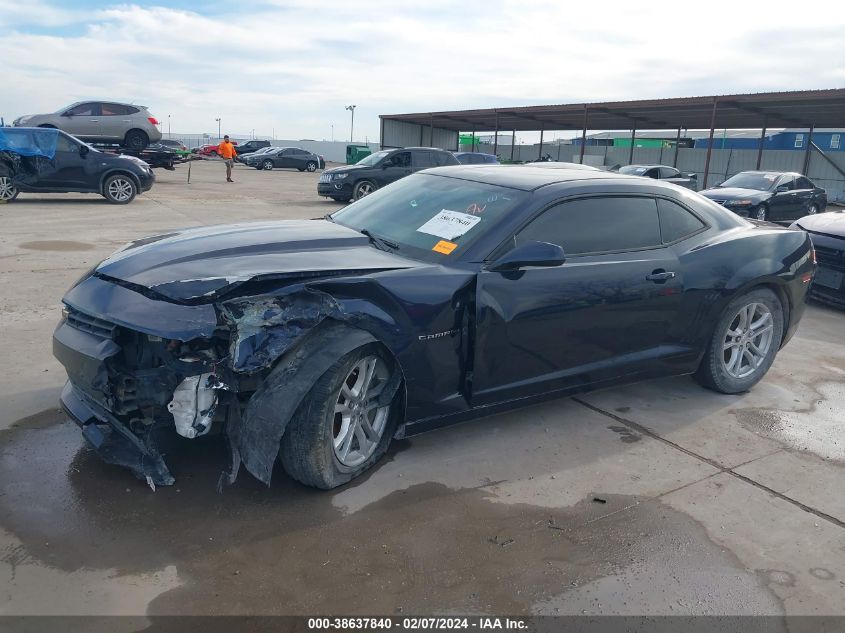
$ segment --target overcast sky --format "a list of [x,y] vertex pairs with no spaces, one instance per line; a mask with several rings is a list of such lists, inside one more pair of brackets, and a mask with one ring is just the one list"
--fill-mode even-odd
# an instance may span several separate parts
[[845,87],[845,14],[840,3],[808,0],[786,8],[770,2],[607,1],[593,2],[481,0],[446,1],[288,0],[139,2],[117,4],[92,0],[0,0],[0,48],[3,52],[4,87],[0,92],[0,115],[8,122],[19,115],[54,111],[73,101],[92,98],[129,101],[146,105],[165,125],[170,114],[173,132],[196,134],[216,131],[219,116],[225,133],[320,139],[349,138],[348,104],[356,104],[355,140],[378,140],[378,114],[468,108]]

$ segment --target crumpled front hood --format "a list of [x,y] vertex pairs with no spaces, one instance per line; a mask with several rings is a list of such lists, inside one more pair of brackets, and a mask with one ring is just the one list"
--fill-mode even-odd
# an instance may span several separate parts
[[838,237],[845,239],[845,211],[833,211],[806,216],[796,221],[796,224],[805,230],[813,232],[820,233]]
[[755,201],[761,201],[770,197],[772,193],[753,189],[733,187],[726,187],[724,188],[712,188],[700,192],[702,195],[711,199],[723,200],[746,199],[751,199]]
[[219,292],[234,284],[265,276],[337,274],[344,272],[410,268],[421,264],[372,247],[367,237],[352,229],[324,220],[293,220],[289,221],[212,226],[177,231],[136,241],[102,262],[96,269],[97,276],[115,279],[148,289],[175,301],[213,300]]

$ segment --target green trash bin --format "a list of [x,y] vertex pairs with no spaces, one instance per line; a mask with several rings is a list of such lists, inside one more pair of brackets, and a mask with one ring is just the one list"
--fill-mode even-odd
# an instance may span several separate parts
[[351,144],[346,146],[346,164],[349,165],[355,164],[362,159],[372,153],[370,149],[367,145],[355,145]]

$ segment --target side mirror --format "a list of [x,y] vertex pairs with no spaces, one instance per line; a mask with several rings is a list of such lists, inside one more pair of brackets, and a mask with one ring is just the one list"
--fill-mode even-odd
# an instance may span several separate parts
[[81,145],[79,149],[79,153],[82,158],[83,156],[83,158],[87,156],[90,150],[90,148],[86,145]]
[[776,188],[776,192],[779,193],[789,192],[789,187],[786,185],[781,185]]
[[513,271],[526,266],[537,267],[554,267],[562,265],[565,261],[564,250],[558,245],[536,241],[529,241],[509,251],[491,265],[488,269],[495,272]]
[[696,180],[696,182],[698,178],[697,173],[690,173],[686,176],[693,180]]

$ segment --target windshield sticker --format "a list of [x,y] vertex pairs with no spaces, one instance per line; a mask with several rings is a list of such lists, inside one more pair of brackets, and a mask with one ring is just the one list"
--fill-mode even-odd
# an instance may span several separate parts
[[449,241],[441,240],[432,248],[432,251],[448,255],[457,248],[457,244]]
[[460,212],[443,209],[435,216],[418,228],[417,231],[448,240],[452,240],[465,234],[477,224],[481,219],[480,217]]

